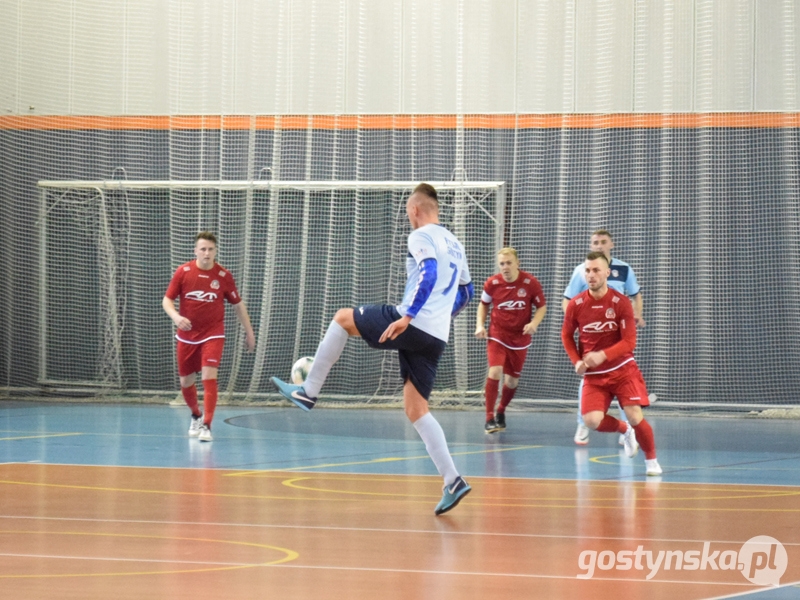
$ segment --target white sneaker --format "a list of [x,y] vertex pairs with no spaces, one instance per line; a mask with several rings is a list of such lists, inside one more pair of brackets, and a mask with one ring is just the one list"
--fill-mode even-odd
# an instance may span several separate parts
[[653,459],[649,460],[645,459],[646,473],[647,476],[657,476],[662,474],[662,469],[659,464],[657,459]]
[[625,434],[620,434],[618,439],[618,443],[620,446],[624,446],[625,440]]
[[209,442],[213,441],[213,438],[209,426],[203,423],[200,428],[198,437],[201,442]]
[[624,440],[624,444],[623,444],[626,456],[633,458],[637,454],[639,449],[639,445],[636,439],[635,434],[633,427],[629,426],[625,434],[623,434]]
[[196,417],[192,415],[190,426],[187,434],[191,437],[196,437],[199,435],[201,427],[203,423],[202,414]]
[[575,444],[580,445],[587,445],[589,440],[589,428],[582,423],[579,423],[575,434],[574,439]]

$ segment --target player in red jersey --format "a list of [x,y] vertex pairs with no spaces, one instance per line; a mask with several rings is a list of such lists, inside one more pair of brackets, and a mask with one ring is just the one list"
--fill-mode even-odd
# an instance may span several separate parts
[[[645,452],[646,475],[660,475],[662,470],[657,461],[655,443],[652,428],[643,416],[641,406],[649,405],[647,389],[633,354],[636,344],[636,321],[630,300],[624,295],[608,287],[607,280],[610,274],[609,259],[601,252],[589,252],[585,262],[585,272],[588,289],[572,298],[567,307],[561,333],[563,345],[578,374],[585,376],[581,400],[581,412],[585,423],[589,428],[597,431],[623,434],[625,451],[628,457],[635,456],[640,445]],[[607,414],[611,402],[615,395],[629,420],[630,425]],[[578,345],[574,339],[578,329]]]
[[[515,249],[508,247],[500,250],[497,255],[499,274],[489,277],[485,283],[477,313],[475,337],[479,339],[488,339],[487,350],[489,369],[485,387],[485,400],[486,414],[485,433],[492,433],[506,428],[505,410],[515,394],[532,335],[536,332],[547,311],[546,300],[540,283],[532,274],[519,270],[519,259]],[[495,415],[495,409],[501,377],[505,374],[500,404]],[[489,333],[484,327],[489,305],[491,306]]]
[[[245,304],[240,298],[233,276],[225,269],[215,262],[217,249],[216,238],[213,233],[205,231],[197,234],[194,252],[196,260],[180,265],[173,276],[162,302],[162,307],[176,325],[177,353],[178,367],[182,394],[192,413],[189,436],[196,436],[202,441],[212,441],[211,427],[218,394],[217,379],[224,343],[224,300],[232,304],[236,315],[246,332],[246,346],[249,352],[255,349],[255,336]],[[200,370],[203,383],[205,416],[199,409],[195,375]],[[179,299],[179,312],[175,307],[175,299]]]

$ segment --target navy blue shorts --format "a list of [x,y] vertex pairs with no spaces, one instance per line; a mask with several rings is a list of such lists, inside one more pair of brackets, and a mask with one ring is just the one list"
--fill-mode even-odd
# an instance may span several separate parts
[[354,322],[361,336],[370,347],[377,349],[398,351],[401,375],[404,382],[410,379],[417,391],[427,400],[433,388],[439,360],[446,347],[445,342],[411,325],[395,339],[380,343],[379,339],[389,325],[402,317],[394,305],[365,305],[354,308]]

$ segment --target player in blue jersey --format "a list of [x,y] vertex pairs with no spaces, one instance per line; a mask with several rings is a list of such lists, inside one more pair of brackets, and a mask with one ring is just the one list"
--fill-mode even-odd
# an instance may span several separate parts
[[[607,285],[611,288],[628,296],[632,302],[635,322],[638,327],[644,327],[646,323],[643,317],[643,301],[641,289],[631,266],[625,262],[611,256],[611,251],[615,247],[611,233],[604,229],[598,229],[591,234],[590,241],[590,250],[594,252],[602,252],[610,262],[610,268],[611,272],[607,280]],[[585,274],[585,263],[581,262],[574,270],[569,283],[565,289],[562,301],[562,308],[565,312],[570,300],[579,294],[588,289]],[[578,394],[579,402],[577,417],[577,428],[574,438],[574,442],[579,445],[587,445],[589,438],[589,429],[584,423],[581,415],[580,400],[583,384],[582,379]],[[620,410],[621,418],[627,422],[625,412]],[[622,444],[622,435],[619,442]]]
[[436,189],[424,183],[417,186],[407,200],[406,211],[413,230],[408,239],[407,280],[401,305],[366,305],[338,310],[317,350],[308,375],[302,386],[286,383],[273,376],[272,381],[282,395],[307,412],[313,408],[330,369],[339,358],[349,337],[362,337],[371,348],[398,351],[401,375],[404,381],[403,395],[405,412],[424,442],[431,458],[444,480],[443,496],[434,513],[440,515],[454,507],[472,489],[457,471],[448,449],[444,433],[440,425],[429,411],[428,399],[433,387],[439,360],[448,342],[451,318],[459,313],[472,298],[474,291],[463,246],[453,234],[439,223],[439,207]]

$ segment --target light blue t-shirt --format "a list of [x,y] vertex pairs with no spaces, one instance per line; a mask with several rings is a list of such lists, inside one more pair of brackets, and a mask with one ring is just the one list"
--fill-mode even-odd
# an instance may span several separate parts
[[407,280],[402,303],[396,308],[403,317],[413,301],[420,277],[419,264],[424,260],[434,258],[437,262],[437,279],[429,297],[412,321],[411,325],[447,343],[449,335],[451,316],[459,286],[472,282],[464,248],[455,235],[443,226],[438,224],[428,224],[413,231],[408,237]]
[[[611,273],[607,281],[608,286],[613,289],[630,297],[635,296],[640,293],[640,288],[633,270],[628,264],[612,256],[610,267]],[[585,278],[585,262],[581,262],[574,270],[569,283],[564,292],[565,299],[571,299],[589,288]]]

